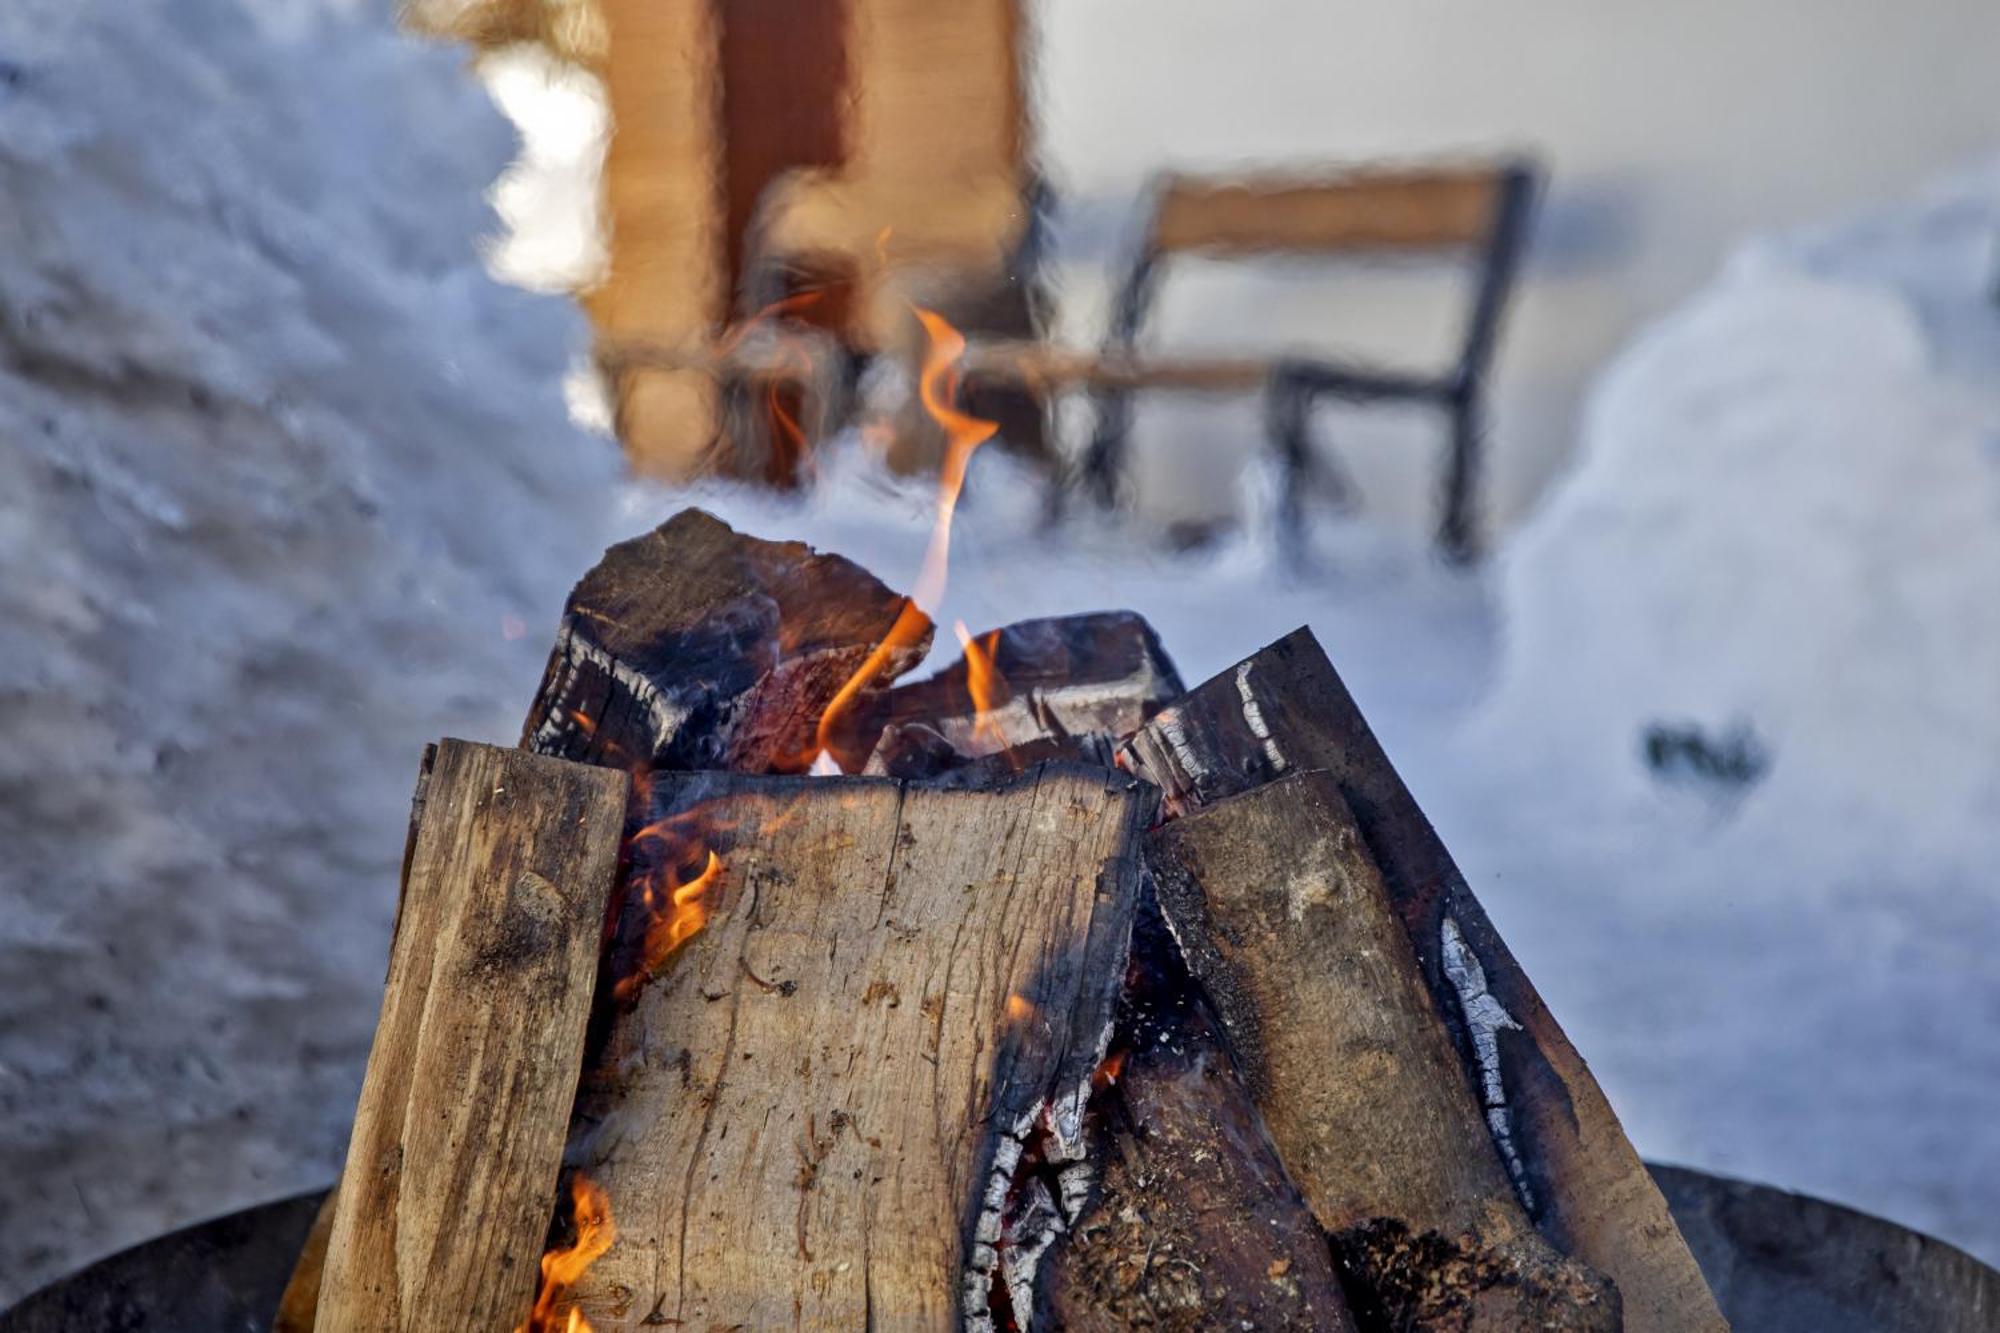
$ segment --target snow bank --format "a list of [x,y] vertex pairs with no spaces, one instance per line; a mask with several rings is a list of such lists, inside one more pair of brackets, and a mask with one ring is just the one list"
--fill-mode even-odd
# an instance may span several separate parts
[[568,425],[559,380],[584,334],[566,305],[497,285],[481,271],[476,241],[493,227],[482,197],[513,153],[513,136],[451,51],[395,36],[384,6],[188,0],[173,5],[14,0],[0,9],[0,735],[0,1302],[98,1252],[202,1215],[326,1181],[337,1165],[374,1020],[411,779],[423,740],[445,733],[511,740],[564,591],[601,547],[612,451]]
[[1506,643],[1495,696],[1460,744],[1469,757],[1443,819],[1568,1024],[1650,1152],[1858,1203],[2000,1257],[2000,1068],[1990,1034],[2000,1015],[2000,975],[1991,964],[2000,902],[2000,349],[2000,310],[1990,301],[2000,220],[2000,163],[1874,218],[1750,246],[1714,285],[1640,339],[1599,382],[1576,470],[1508,549],[1499,586]]

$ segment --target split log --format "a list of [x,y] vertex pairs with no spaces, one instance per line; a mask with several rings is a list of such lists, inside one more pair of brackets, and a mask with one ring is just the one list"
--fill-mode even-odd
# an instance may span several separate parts
[[1231,1328],[1324,1330],[1336,1333],[1354,1328],[1325,1236],[1280,1162],[1209,1013],[1156,911],[1143,907],[1105,1085],[1091,1103],[1103,1164],[1094,1205],[1044,1260],[1033,1327],[1099,1333],[1142,1327],[1167,1331]]
[[[1082,1105],[1110,1032],[1140,878],[1136,842],[1157,808],[1149,788],[1117,773],[1047,764],[984,791],[941,790],[872,779],[755,778],[721,774],[659,775],[652,810],[668,863],[718,867],[697,893],[684,884],[672,894],[706,922],[651,972],[631,973],[603,1053],[585,1077],[570,1158],[610,1194],[620,1239],[572,1290],[599,1333],[655,1327],[992,1327],[992,1308],[1031,1290],[1036,1259],[1087,1194]],[[645,937],[653,923],[620,920],[619,942]]]
[[929,776],[963,760],[1010,751],[1023,765],[1060,754],[1109,765],[1114,746],[1184,690],[1177,672],[1147,621],[1132,611],[1113,611],[1029,620],[976,636],[969,652],[930,678],[876,694],[866,704],[866,725],[881,738],[866,771],[904,777]]
[[[930,623],[903,598],[843,557],[816,553],[800,542],[767,542],[737,533],[707,512],[689,508],[648,534],[612,547],[570,594],[522,743],[534,751],[631,770],[716,768],[744,772],[804,769],[816,752],[814,729],[831,699],[901,623],[903,644],[886,650],[875,677],[883,684],[923,659],[931,638]],[[850,757],[857,766],[868,755],[866,746]]]
[[[1136,939],[1113,1043],[1122,1070],[1090,1099],[1105,1168],[1085,1218],[1042,1261],[1035,1326],[1067,1329],[1250,1327],[1346,1328],[1345,1306],[1324,1237],[1270,1147],[1257,1115],[1162,926]],[[868,771],[956,786],[984,784],[1011,768],[1061,756],[1110,767],[1115,746],[1181,690],[1178,673],[1147,621],[1130,611],[1026,621],[977,637],[967,655],[934,676],[871,699],[867,724],[882,734]]]
[[1521,1200],[1541,1231],[1559,1248],[1617,1282],[1628,1328],[1640,1333],[1727,1328],[1667,1207],[1594,1078],[1489,920],[1311,633],[1301,628],[1199,687],[1151,720],[1120,753],[1125,766],[1159,786],[1171,813],[1195,810],[1298,770],[1325,769],[1336,779],[1412,945],[1432,999],[1449,1026],[1460,1064],[1481,1092],[1486,1117]]
[[382,1014],[368,1065],[326,1251],[315,1326],[324,1331],[515,1327],[532,1302],[578,1076],[609,895],[615,874],[629,781],[620,773],[448,739],[427,753]]
[[1147,857],[1166,920],[1216,1011],[1279,1154],[1350,1273],[1363,1321],[1386,1328],[1612,1330],[1619,1326],[1616,1288],[1542,1239],[1522,1209],[1383,885],[1333,780],[1324,772],[1302,772],[1162,827],[1148,838]]

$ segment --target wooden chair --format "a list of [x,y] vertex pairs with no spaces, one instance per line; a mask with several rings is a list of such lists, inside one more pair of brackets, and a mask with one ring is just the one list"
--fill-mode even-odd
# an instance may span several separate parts
[[[967,375],[1091,390],[1097,409],[1096,429],[1080,468],[1080,480],[1099,502],[1111,503],[1122,485],[1134,394],[1147,389],[1266,395],[1267,421],[1288,473],[1281,517],[1288,534],[1301,531],[1306,494],[1319,479],[1306,432],[1313,404],[1328,396],[1360,402],[1408,401],[1434,405],[1450,423],[1437,541],[1450,558],[1467,560],[1478,552],[1475,515],[1483,381],[1526,235],[1538,172],[1526,161],[1487,165],[1368,169],[1313,179],[1270,177],[1222,180],[1170,175],[1159,181],[1152,218],[1135,264],[1118,290],[1106,345],[1095,355],[1027,344],[988,344],[974,348]],[[1186,255],[1238,258],[1276,254],[1354,255],[1428,253],[1467,254],[1478,267],[1464,332],[1454,364],[1437,372],[1404,372],[1333,359],[1142,356],[1136,347],[1171,260]]]

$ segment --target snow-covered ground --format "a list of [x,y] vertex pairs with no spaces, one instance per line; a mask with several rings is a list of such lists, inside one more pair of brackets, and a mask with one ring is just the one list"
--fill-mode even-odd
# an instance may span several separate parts
[[[18,0],[0,11],[0,891],[0,1301],[105,1251],[180,1222],[323,1182],[333,1175],[375,1017],[409,786],[421,742],[444,733],[511,740],[566,587],[603,546],[696,499],[760,534],[809,537],[908,587],[928,533],[927,496],[882,479],[854,446],[834,450],[804,500],[619,486],[609,447],[568,425],[559,382],[582,337],[574,312],[489,281],[477,252],[511,136],[449,52],[392,37],[377,4],[196,0],[165,6]],[[1192,680],[1302,622],[1311,622],[1646,1152],[1838,1197],[2000,1256],[2000,970],[2000,382],[2000,314],[1989,301],[2000,222],[2000,165],[1871,219],[1751,247],[1711,289],[1639,341],[1602,381],[1575,473],[1486,575],[1448,574],[1406,536],[1327,522],[1315,572],[1289,575],[1266,553],[1257,476],[1245,483],[1247,532],[1199,556],[1153,555],[1143,533],[1081,524],[1047,535],[1026,484],[995,454],[975,464],[942,615],[981,627],[1048,612],[1131,605],[1149,615]]]

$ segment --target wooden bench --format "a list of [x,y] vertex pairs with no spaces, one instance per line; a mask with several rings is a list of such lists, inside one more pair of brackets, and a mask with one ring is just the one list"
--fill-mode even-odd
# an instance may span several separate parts
[[[1288,473],[1281,517],[1288,534],[1301,531],[1306,494],[1321,480],[1306,434],[1313,404],[1328,396],[1359,402],[1407,401],[1431,405],[1446,413],[1449,429],[1437,541],[1450,558],[1467,560],[1478,552],[1475,491],[1482,420],[1481,388],[1525,238],[1538,172],[1525,160],[1489,164],[1365,169],[1312,178],[1266,176],[1227,180],[1168,175],[1156,187],[1154,213],[1136,261],[1117,293],[1107,343],[1095,353],[1017,341],[977,343],[968,355],[967,381],[1014,382],[1047,391],[1087,389],[1097,404],[1096,428],[1080,469],[1083,485],[1103,504],[1114,500],[1122,484],[1134,395],[1141,390],[1267,395],[1267,421]],[[1231,259],[1280,254],[1356,255],[1371,254],[1464,254],[1477,269],[1458,357],[1443,371],[1411,373],[1323,358],[1181,357],[1141,354],[1136,346],[1171,258],[1192,255]]]

